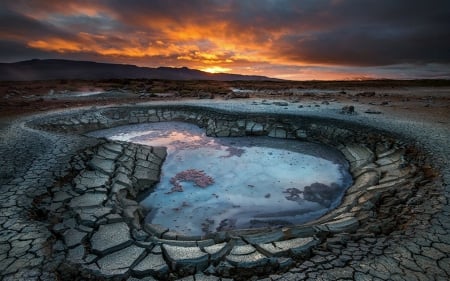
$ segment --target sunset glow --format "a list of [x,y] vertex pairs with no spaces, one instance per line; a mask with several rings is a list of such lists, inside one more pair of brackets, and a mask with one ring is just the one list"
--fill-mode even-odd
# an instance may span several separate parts
[[230,72],[232,69],[219,66],[211,66],[213,67],[209,67],[200,69],[200,70],[211,73],[221,73]]
[[[449,2],[438,1],[431,6],[419,1],[369,1],[365,3],[349,1],[258,1],[257,5],[249,1],[123,1],[48,1],[44,2],[18,0],[0,4],[0,37],[0,62],[12,62],[37,58],[58,58],[132,64],[151,67],[168,66],[196,68],[210,73],[225,72],[299,80],[322,80],[372,78],[450,78],[450,55],[448,51],[450,34],[450,6]],[[402,13],[407,6],[409,13]]]

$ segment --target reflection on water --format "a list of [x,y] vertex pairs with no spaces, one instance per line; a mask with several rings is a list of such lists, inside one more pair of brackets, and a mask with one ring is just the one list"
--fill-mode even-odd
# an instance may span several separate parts
[[146,219],[150,223],[164,225],[174,231],[193,235],[230,229],[297,224],[303,223],[319,217],[338,205],[346,189],[351,183],[347,163],[337,151],[326,146],[310,143],[261,137],[217,138],[206,137],[203,130],[192,124],[177,122],[162,122],[127,126],[95,132],[91,135],[155,146],[164,146],[168,148],[168,155],[162,169],[162,177],[154,192],[140,203],[150,210]]

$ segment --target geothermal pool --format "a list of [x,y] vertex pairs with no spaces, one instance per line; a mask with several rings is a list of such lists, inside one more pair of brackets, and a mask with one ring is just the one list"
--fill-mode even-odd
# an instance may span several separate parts
[[353,182],[348,170],[348,164],[340,152],[333,148],[313,143],[263,137],[214,138],[206,136],[204,130],[192,124],[179,122],[161,122],[125,126],[93,132],[88,135],[154,146],[167,146],[168,154],[162,168],[161,180],[152,193],[140,203],[149,211],[145,220],[149,223],[163,225],[173,231],[188,235],[200,235],[218,231],[263,227],[273,227],[304,223],[320,217],[339,204],[346,190]]

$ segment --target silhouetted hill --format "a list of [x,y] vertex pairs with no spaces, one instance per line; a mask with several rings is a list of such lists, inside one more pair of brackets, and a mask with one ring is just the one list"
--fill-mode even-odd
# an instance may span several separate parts
[[257,81],[268,80],[280,80],[261,76],[249,76],[245,75],[221,73],[213,74],[197,70],[184,67],[180,68],[160,67],[158,68],[140,67],[133,65],[122,64],[100,63],[88,61],[79,61],[52,59],[43,60],[35,59],[34,60],[24,61],[13,63],[0,63],[0,81],[23,81],[42,80],[65,79],[77,79],[92,80],[118,78],[119,79],[138,79],[142,78],[149,79],[182,80],[217,80],[224,81],[243,80],[248,81],[253,80]]

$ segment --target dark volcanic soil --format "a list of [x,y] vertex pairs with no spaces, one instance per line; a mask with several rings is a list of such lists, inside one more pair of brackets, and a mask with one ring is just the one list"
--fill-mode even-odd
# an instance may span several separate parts
[[363,114],[379,114],[388,113],[394,116],[409,116],[414,119],[421,119],[425,118],[433,122],[446,124],[450,122],[450,80],[396,81],[386,80],[364,81],[300,82],[286,81],[282,82],[260,81],[251,82],[243,81],[226,82],[220,81],[172,81],[150,80],[115,80],[94,81],[70,80],[18,82],[0,82],[0,117],[9,117],[34,112],[85,106],[132,103],[151,101],[191,99],[232,99],[247,98],[274,99],[297,103],[301,106],[325,106],[331,103],[339,103],[343,106],[352,105]]

